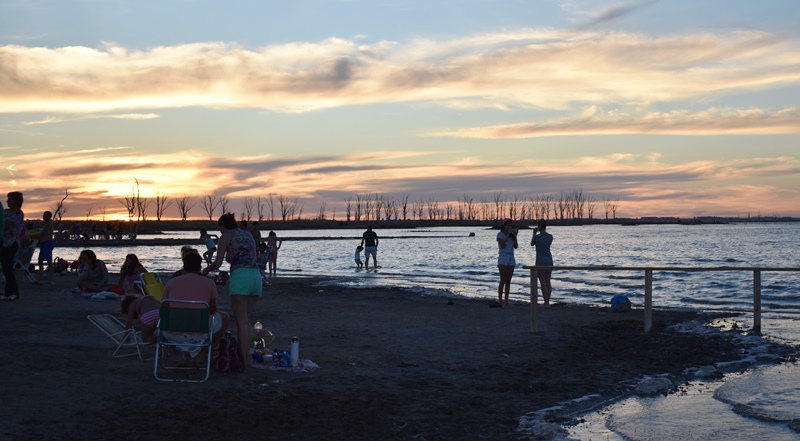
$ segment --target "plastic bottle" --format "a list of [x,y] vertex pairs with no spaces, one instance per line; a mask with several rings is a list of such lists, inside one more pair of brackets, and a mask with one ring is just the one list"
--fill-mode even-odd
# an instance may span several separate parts
[[257,320],[253,327],[254,329],[259,330],[263,329],[263,326],[260,321],[261,320]]
[[298,366],[299,362],[299,338],[295,335],[291,340],[291,352],[290,358],[292,367]]
[[258,331],[263,330],[263,326],[260,321],[261,320],[257,320],[253,327],[253,333],[251,337],[251,348],[252,352],[262,352],[265,348],[265,342]]

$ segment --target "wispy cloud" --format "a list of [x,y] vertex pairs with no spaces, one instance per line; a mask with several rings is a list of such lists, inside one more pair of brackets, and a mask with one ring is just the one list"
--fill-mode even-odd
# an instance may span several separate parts
[[511,32],[481,34],[440,41],[420,39],[403,42],[384,41],[371,44],[336,38],[315,42],[297,42],[251,49],[232,44],[210,42],[151,48],[145,51],[131,50],[110,43],[99,49],[83,47],[46,48],[11,45],[0,47],[0,112],[91,113],[200,106],[223,108],[251,107],[283,112],[295,112],[376,103],[423,102],[504,109],[521,108],[565,109],[573,105],[647,105],[658,102],[674,102],[800,84],[800,42],[796,38],[753,31],[734,31],[722,34],[702,33],[656,37],[626,33],[528,29]]
[[603,112],[593,106],[578,116],[548,121],[487,126],[436,131],[426,134],[430,136],[446,136],[466,138],[496,139],[507,138],[529,138],[550,136],[633,134],[692,135],[744,135],[800,133],[800,114],[795,107],[778,110],[771,113],[762,109],[732,109],[714,108],[701,112],[693,112],[685,110],[639,114],[620,111]]
[[153,113],[142,114],[136,113],[130,113],[128,114],[110,114],[106,115],[98,114],[66,117],[58,116],[51,116],[35,121],[29,121],[22,123],[25,125],[37,125],[70,122],[85,120],[106,119],[138,120],[146,120],[158,118],[161,116]]

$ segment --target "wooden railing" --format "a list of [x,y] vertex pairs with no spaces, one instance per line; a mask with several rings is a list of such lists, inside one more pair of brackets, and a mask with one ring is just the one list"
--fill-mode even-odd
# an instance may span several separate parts
[[669,272],[734,271],[753,271],[753,332],[761,333],[761,273],[766,272],[800,272],[800,268],[748,267],[624,267],[600,265],[602,266],[522,266],[530,271],[530,280],[531,292],[530,296],[531,320],[531,332],[538,332],[538,270],[567,271],[575,270],[586,271],[644,271],[645,276],[644,291],[644,332],[650,332],[652,325],[653,290],[652,285],[654,271]]

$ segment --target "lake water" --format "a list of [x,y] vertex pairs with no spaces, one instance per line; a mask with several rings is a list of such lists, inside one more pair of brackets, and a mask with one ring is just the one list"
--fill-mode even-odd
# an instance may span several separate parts
[[[422,229],[376,229],[380,239],[377,272],[357,271],[352,258],[362,230],[275,231],[285,239],[278,258],[278,277],[332,276],[332,283],[351,287],[400,286],[423,293],[494,299],[498,288],[496,231],[472,226]],[[800,433],[788,427],[791,421],[800,419],[800,368],[790,363],[726,377],[724,381],[689,383],[681,394],[645,399],[632,398],[586,416],[587,423],[574,428],[563,438],[608,440],[741,439],[800,439]],[[599,225],[548,228],[554,236],[552,250],[556,266],[578,266],[601,265],[675,267],[800,267],[800,223],[739,223],[716,225]],[[724,272],[655,272],[653,284],[653,306],[702,310],[746,312],[735,320],[746,329],[752,326],[753,273],[749,271]],[[627,294],[636,307],[643,304],[644,272],[566,271],[553,273],[553,301],[607,306],[613,294]],[[800,272],[766,272],[762,274],[762,332],[768,338],[800,343]],[[126,253],[136,253],[149,270],[166,273],[179,269],[179,247],[109,247],[93,249],[112,271],[118,271]],[[521,230],[516,273],[512,282],[511,301],[528,302],[530,289],[528,272],[520,267],[534,263],[534,250],[529,245],[532,230]],[[183,238],[202,251],[197,232],[173,232],[161,237]],[[80,249],[57,249],[55,255],[75,259]]]

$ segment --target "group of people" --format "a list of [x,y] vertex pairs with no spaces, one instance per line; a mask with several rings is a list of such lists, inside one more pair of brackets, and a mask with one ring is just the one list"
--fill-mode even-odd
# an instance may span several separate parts
[[[181,254],[183,268],[174,274],[164,287],[163,299],[204,301],[208,303],[213,319],[213,332],[212,351],[216,354],[221,337],[228,328],[229,315],[217,309],[217,291],[215,282],[208,276],[210,272],[218,270],[224,261],[230,264],[230,276],[227,282],[231,306],[236,324],[240,356],[247,367],[251,362],[248,352],[252,311],[262,294],[263,286],[257,259],[257,245],[253,236],[248,230],[240,228],[233,214],[227,213],[219,217],[218,224],[221,234],[214,245],[215,259],[205,253],[202,257],[200,252],[190,247],[182,247]],[[143,338],[149,341],[154,341],[160,305],[155,298],[132,291],[122,302],[122,312],[127,316],[127,326],[131,328],[138,319],[141,323]],[[120,283],[134,281],[137,274],[147,270],[133,254],[127,256],[120,273]],[[207,235],[206,231],[201,231],[201,235]],[[131,289],[130,282],[127,289]],[[206,264],[203,269],[204,259]]]
[[[518,248],[518,238],[519,230],[513,226],[513,220],[506,218],[502,223],[500,231],[497,235],[497,240],[499,252],[498,259],[498,266],[500,277],[498,288],[498,299],[501,306],[509,306],[509,295],[511,281],[516,263],[513,251]],[[540,219],[534,229],[530,244],[536,249],[535,266],[553,266],[553,259],[550,249],[554,237],[546,231],[547,225],[545,219]],[[538,270],[538,279],[541,287],[544,306],[549,306],[552,292],[551,281],[551,270]]]
[[[376,233],[373,231],[372,226],[368,226],[366,231],[362,235],[362,239],[360,245],[357,246],[354,256],[354,260],[357,268],[365,267],[366,270],[369,270],[369,259],[372,255],[373,263],[373,267],[377,269],[377,247],[379,243],[379,239]],[[360,254],[363,250],[364,252],[366,265],[361,261]]]
[[[282,241],[274,231],[270,231],[267,237],[266,241],[262,241],[261,234],[256,221],[251,223],[251,228],[247,229],[247,221],[239,221],[239,230],[250,234],[257,245],[257,260],[259,269],[270,277],[275,277],[277,274],[277,263],[278,251],[282,245]],[[207,264],[211,264],[215,253],[217,252],[217,242],[220,238],[213,234],[209,234],[205,228],[200,228],[200,239],[207,248],[203,255]]]

